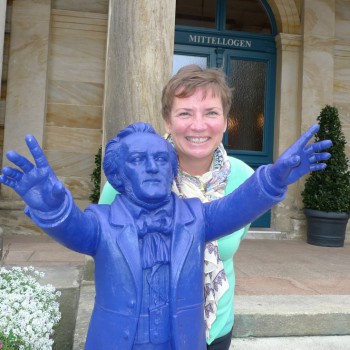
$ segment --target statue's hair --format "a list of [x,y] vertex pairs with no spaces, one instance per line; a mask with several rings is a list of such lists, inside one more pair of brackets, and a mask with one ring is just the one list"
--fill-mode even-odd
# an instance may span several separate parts
[[128,136],[137,133],[154,134],[163,140],[166,144],[169,152],[173,175],[174,177],[177,175],[178,167],[178,161],[176,152],[173,146],[167,141],[156,133],[155,129],[149,124],[140,122],[138,123],[134,123],[123,129],[113,138],[106,144],[103,165],[104,172],[109,183],[120,193],[124,193],[124,185],[122,184],[124,164],[123,164],[121,155],[125,148],[125,144],[121,141]]

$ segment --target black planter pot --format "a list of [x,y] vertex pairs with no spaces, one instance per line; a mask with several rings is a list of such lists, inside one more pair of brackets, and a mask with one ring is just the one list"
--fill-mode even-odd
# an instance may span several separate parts
[[307,243],[314,245],[320,246],[331,247],[343,247],[344,245],[346,229],[347,223],[349,219],[349,213],[325,212],[316,210],[306,209],[304,210],[307,220]]

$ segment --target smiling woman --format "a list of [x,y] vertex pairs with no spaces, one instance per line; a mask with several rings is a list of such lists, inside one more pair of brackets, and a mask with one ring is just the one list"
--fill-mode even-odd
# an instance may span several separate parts
[[198,88],[191,96],[185,97],[179,97],[175,96],[170,116],[166,121],[166,131],[172,135],[178,153],[180,168],[190,174],[195,175],[201,175],[208,171],[212,162],[213,154],[220,144],[227,126],[227,122],[223,110],[221,98],[211,89]]
[[[162,91],[162,115],[169,135],[168,139],[174,146],[177,152],[179,161],[179,172],[173,187],[173,191],[183,198],[198,198],[203,202],[209,202],[223,197],[231,192],[243,182],[252,175],[253,171],[249,166],[237,159],[228,156],[222,144],[223,135],[227,127],[227,122],[232,100],[232,91],[222,70],[214,69],[203,69],[196,65],[190,65],[182,68],[169,81]],[[204,270],[205,278],[204,291],[205,299],[204,316],[206,327],[207,350],[228,350],[231,342],[231,336],[234,318],[233,307],[235,279],[233,263],[233,256],[248,231],[249,225],[228,236],[207,244],[204,257]]]

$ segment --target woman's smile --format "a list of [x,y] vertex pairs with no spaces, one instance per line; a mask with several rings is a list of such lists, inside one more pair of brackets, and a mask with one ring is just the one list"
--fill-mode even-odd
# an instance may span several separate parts
[[170,115],[170,119],[166,124],[166,130],[171,135],[178,154],[181,169],[193,175],[201,175],[209,170],[213,157],[214,152],[220,144],[227,125],[223,110],[222,102],[220,97],[214,94],[212,90],[205,91],[203,88],[199,88],[190,96],[182,98],[175,97],[173,103]]

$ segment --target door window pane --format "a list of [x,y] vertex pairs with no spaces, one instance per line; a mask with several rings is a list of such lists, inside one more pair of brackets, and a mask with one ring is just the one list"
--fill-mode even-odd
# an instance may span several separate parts
[[216,1],[212,0],[176,0],[176,25],[189,26],[211,28],[216,29]]
[[233,101],[228,120],[228,144],[226,148],[236,150],[263,151],[263,142],[264,122],[265,118],[264,113],[265,88],[266,78],[266,63],[261,61],[250,61],[246,60],[232,59],[230,63],[230,79],[233,90]]
[[186,65],[192,64],[196,64],[202,68],[206,68],[207,66],[207,57],[195,56],[188,55],[174,54],[173,59],[173,75],[177,73],[178,70],[182,67]]
[[227,0],[226,7],[226,30],[257,33],[264,34],[272,34],[272,28],[270,20],[268,14],[262,4],[260,0]]

